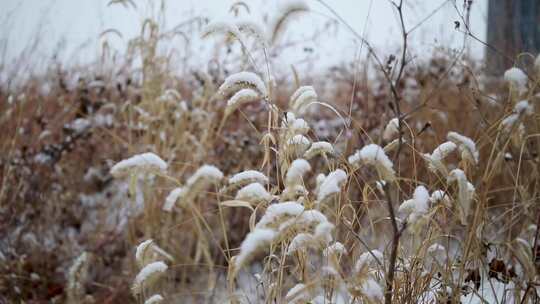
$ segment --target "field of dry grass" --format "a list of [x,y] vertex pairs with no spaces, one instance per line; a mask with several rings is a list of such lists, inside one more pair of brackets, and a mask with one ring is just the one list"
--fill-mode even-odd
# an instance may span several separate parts
[[442,51],[414,65],[408,61],[406,43],[402,57],[379,59],[374,52],[364,63],[351,62],[307,76],[293,68],[289,74],[272,74],[274,61],[269,57],[291,18],[298,22],[310,10],[299,1],[291,1],[264,30],[254,23],[211,23],[201,28],[201,40],[238,50],[215,60],[228,66],[175,73],[157,45],[167,36],[152,19],[147,19],[119,65],[106,52],[101,60],[109,65],[74,68],[54,64],[46,74],[0,85],[0,182],[0,303],[538,303],[540,299],[540,250],[538,228],[540,218],[539,111],[540,58],[534,67],[513,68],[502,75],[487,78],[480,64],[455,51]]

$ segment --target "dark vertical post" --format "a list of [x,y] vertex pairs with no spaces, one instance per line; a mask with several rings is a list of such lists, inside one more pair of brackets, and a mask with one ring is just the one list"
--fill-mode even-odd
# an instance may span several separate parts
[[[486,48],[486,60],[487,68],[489,73],[499,75],[514,64],[513,60],[518,60],[517,55],[524,53],[530,53],[536,56],[540,50],[540,0],[489,0],[487,32],[487,43],[498,51],[494,51],[489,47]],[[519,58],[519,62],[525,66],[530,66],[530,57],[523,56]]]

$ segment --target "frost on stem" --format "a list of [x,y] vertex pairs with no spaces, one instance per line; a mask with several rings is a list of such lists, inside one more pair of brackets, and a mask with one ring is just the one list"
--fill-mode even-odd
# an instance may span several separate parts
[[448,140],[455,143],[458,147],[461,153],[461,158],[470,162],[475,165],[479,163],[479,153],[473,140],[456,132],[450,131],[452,132],[448,132],[447,137]]
[[75,303],[83,300],[83,297],[85,293],[85,289],[84,285],[88,275],[89,259],[89,255],[87,252],[83,252],[75,261],[69,269],[68,274],[68,279],[67,290],[68,298],[71,303]]
[[455,143],[450,141],[446,141],[448,142],[443,143],[436,148],[431,154],[427,153],[422,155],[427,164],[429,170],[435,173],[438,172],[446,174],[446,168],[442,162],[442,160],[452,153],[457,147]]
[[263,185],[268,183],[269,181],[267,177],[262,173],[258,171],[254,170],[247,170],[236,174],[229,179],[229,185],[234,186],[240,187],[248,184],[256,182],[261,184]]
[[270,202],[272,199],[272,195],[270,195],[262,185],[258,183],[252,183],[245,186],[238,191],[235,198],[237,200],[246,201],[251,203],[266,202]]
[[462,170],[458,169],[453,169],[450,173],[447,179],[447,183],[457,182],[458,186],[458,197],[459,209],[460,220],[462,225],[467,225],[467,218],[470,212],[471,204],[474,197],[475,189],[473,185],[468,181],[465,174]]
[[137,275],[134,281],[132,286],[132,290],[133,294],[137,295],[141,293],[144,285],[149,286],[153,284],[164,274],[168,267],[165,263],[161,261],[157,261],[149,264],[144,267]]
[[320,186],[318,191],[317,196],[318,203],[322,203],[332,196],[341,192],[341,186],[346,182],[347,178],[347,174],[342,169],[337,169],[329,174],[327,177],[325,177]]
[[520,94],[522,94],[527,91],[527,87],[528,77],[521,69],[514,67],[509,69],[504,73],[504,79],[509,85],[511,90],[515,90],[516,91]]
[[148,172],[152,172],[156,171],[163,172],[167,170],[167,164],[160,157],[153,153],[149,152],[148,153],[138,154],[117,163],[112,167],[110,171],[111,175],[117,178],[127,175],[131,173]]
[[391,181],[395,180],[395,173],[392,162],[385,153],[383,149],[379,146],[375,144],[371,144],[364,147],[348,158],[348,161],[351,165],[359,167],[362,164],[370,165],[374,166],[381,178],[387,181]]
[[307,172],[311,171],[311,166],[306,160],[302,159],[295,159],[291,164],[287,171],[285,181],[287,187],[291,187],[295,185],[302,184],[303,182],[303,177]]
[[318,96],[316,92],[312,86],[301,86],[294,92],[290,99],[289,103],[289,107],[291,111],[297,114],[303,113],[308,105],[312,103],[317,102]]
[[334,150],[332,145],[328,142],[324,141],[318,141],[320,142],[316,142],[312,143],[311,147],[303,154],[306,159],[310,159],[315,157],[319,155],[321,155],[325,156],[334,154]]
[[268,93],[265,85],[261,78],[256,74],[252,72],[243,71],[243,72],[236,73],[231,75],[226,78],[223,84],[219,88],[217,92],[223,96],[228,96],[234,92],[244,88],[248,88],[255,91],[264,98],[268,97]]

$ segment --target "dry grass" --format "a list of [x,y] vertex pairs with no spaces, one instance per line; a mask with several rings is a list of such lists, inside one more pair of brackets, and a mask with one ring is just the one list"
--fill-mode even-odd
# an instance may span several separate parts
[[[271,41],[262,43],[257,35],[237,36],[245,29],[256,32],[255,28],[228,26],[224,35],[211,30],[231,45],[241,45],[237,69],[254,71],[268,91],[264,94],[249,77],[228,90],[219,89],[229,75],[220,70],[177,75],[170,68],[168,57],[157,52],[159,41],[172,33],[161,33],[159,25],[148,18],[142,25],[141,37],[134,40],[126,58],[141,58],[141,70],[128,66],[92,69],[71,83],[82,72],[63,68],[26,81],[19,86],[0,86],[0,124],[5,131],[0,136],[1,157],[0,220],[0,302],[43,302],[96,303],[143,302],[155,294],[161,294],[167,303],[203,302],[280,303],[380,303],[390,284],[392,303],[454,303],[473,297],[503,303],[490,297],[490,289],[506,290],[507,303],[535,303],[539,302],[538,201],[538,73],[531,69],[526,90],[519,92],[501,78],[488,84],[476,63],[449,53],[434,54],[431,61],[404,68],[398,82],[389,84],[387,75],[379,71],[374,77],[357,72],[355,64],[336,67],[322,75],[269,75]],[[443,160],[438,171],[430,170],[422,153],[431,153],[453,130],[474,140],[480,156],[477,165],[458,149]],[[376,165],[353,165],[347,158],[372,142],[386,148],[396,177],[382,176]],[[113,179],[109,170],[117,162],[143,152],[153,152],[167,162],[167,170],[143,168]],[[270,197],[235,197],[240,187],[227,183],[230,177],[245,170],[258,170],[269,178],[261,183]],[[297,144],[300,134],[311,142],[328,141],[335,151],[308,159],[311,170],[294,178],[286,178],[293,160],[303,157],[305,148]],[[448,201],[428,204],[428,209],[410,218],[399,207],[422,185],[431,193],[440,188]],[[400,94],[401,132],[383,139],[384,127],[395,116],[392,89]],[[249,88],[260,97],[232,111],[227,109],[227,99],[241,88]],[[321,196],[321,173],[326,175],[339,169],[346,175],[327,196]],[[312,85],[322,103],[313,103],[312,95],[304,95],[306,108],[288,100],[299,86]],[[132,284],[139,271],[153,262],[164,261],[168,268],[141,280],[133,291]],[[464,201],[467,190],[447,177],[458,168],[475,189],[469,201]],[[287,252],[293,239],[302,233],[311,235],[310,245],[291,254]],[[181,186],[185,191],[169,213],[162,208],[170,191]],[[293,112],[307,123],[309,130],[298,130],[283,121]],[[281,213],[278,203],[293,201],[303,212]],[[205,163],[216,167],[225,177],[200,171],[197,178],[191,178]],[[151,238],[154,242],[135,260],[135,247]],[[280,33],[288,15],[296,15],[299,6],[277,18]],[[279,216],[264,224],[267,209],[277,208]],[[517,102],[528,99],[530,109],[518,115]],[[506,128],[504,119],[515,114],[516,124]],[[303,219],[306,214],[321,214],[326,220]],[[392,148],[385,145],[397,138],[403,143]],[[246,236],[259,240],[247,247]],[[396,212],[395,228],[388,212]],[[361,268],[356,266],[360,258],[368,260]],[[391,261],[395,251],[395,269]]]

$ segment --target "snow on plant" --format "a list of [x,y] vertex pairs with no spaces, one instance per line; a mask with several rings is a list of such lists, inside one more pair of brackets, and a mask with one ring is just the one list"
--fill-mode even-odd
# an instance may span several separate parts
[[290,255],[294,253],[299,250],[306,249],[315,244],[316,244],[315,238],[312,234],[306,233],[298,233],[291,241],[287,249],[287,254]]
[[291,112],[288,112],[282,124],[283,125],[282,127],[288,129],[286,130],[292,134],[292,135],[299,134],[305,135],[309,130],[309,126],[305,120],[301,118],[297,118],[295,114]]
[[250,203],[269,202],[272,200],[272,195],[270,195],[262,185],[258,183],[252,183],[245,186],[238,191],[235,198],[237,200],[245,201]]
[[346,255],[347,254],[347,250],[343,244],[339,242],[334,242],[334,243],[330,245],[323,250],[323,256],[328,257],[333,255],[336,256]]
[[74,262],[71,266],[68,271],[68,277],[67,290],[68,300],[74,303],[78,302],[83,300],[85,292],[84,284],[88,277],[88,269],[90,264],[90,260],[88,252],[83,252]]
[[290,155],[299,156],[303,155],[309,147],[311,143],[311,142],[308,138],[301,134],[297,134],[287,140],[286,145],[286,150]]
[[160,261],[156,261],[145,265],[137,275],[132,285],[132,291],[134,295],[138,295],[142,292],[145,285],[150,286],[154,284],[156,280],[160,278],[164,274],[168,267],[164,262]]
[[429,170],[435,173],[439,172],[446,175],[446,168],[442,162],[442,160],[452,153],[458,146],[453,142],[449,141],[444,143],[443,143],[436,148],[431,154],[427,153],[423,154],[423,158],[426,160]]
[[390,141],[394,139],[399,135],[399,130],[398,126],[399,122],[398,118],[394,118],[389,121],[384,130],[383,135],[383,139],[387,141]]
[[395,172],[393,168],[393,164],[384,151],[381,147],[375,144],[369,144],[348,158],[348,161],[351,165],[359,167],[362,164],[370,165],[374,166],[381,178],[387,181],[395,181]]
[[299,283],[292,287],[287,293],[285,297],[285,300],[289,303],[297,304],[309,302],[313,298],[309,292],[308,288],[305,284]]
[[423,186],[419,186],[414,190],[413,198],[402,203],[397,211],[404,216],[408,223],[413,224],[429,211],[429,204],[428,204],[430,197],[428,190]]
[[334,154],[334,150],[332,145],[328,142],[322,141],[318,141],[320,142],[316,142],[312,143],[310,148],[304,153],[304,157],[307,159],[311,159],[319,155],[323,155],[325,158],[326,156]]
[[506,71],[505,70],[504,77],[505,81],[509,84],[511,89],[516,91],[520,94],[522,94],[527,91],[527,87],[528,77],[521,69],[514,67]]
[[371,267],[373,267],[381,265],[384,263],[384,257],[382,252],[378,250],[375,249],[370,251],[362,253],[358,258],[355,263],[354,268],[353,268],[355,273],[359,273],[364,272],[370,268]]
[[258,171],[254,170],[248,170],[241,172],[234,175],[228,181],[230,186],[241,187],[248,184],[256,182],[261,184],[264,185],[268,183],[269,181],[268,177],[262,173]]
[[240,247],[240,253],[235,257],[234,261],[234,265],[236,272],[250,260],[258,251],[263,249],[269,246],[272,242],[277,234],[274,230],[265,228],[257,228],[246,236]]
[[461,157],[465,160],[470,162],[475,165],[479,163],[479,153],[473,140],[456,132],[450,131],[452,132],[448,132],[447,137],[448,140],[455,143],[458,147],[461,153]]
[[525,116],[529,116],[533,113],[533,109],[527,100],[521,100],[515,105],[512,113],[501,121],[501,127],[506,133],[510,133],[514,129],[518,122],[520,122]]
[[118,178],[129,174],[133,174],[145,172],[162,172],[166,171],[167,167],[167,163],[154,153],[148,152],[149,153],[138,154],[131,157],[125,160],[120,161],[113,166],[110,171],[111,175]]
[[268,93],[266,86],[261,78],[256,74],[252,72],[245,71],[233,74],[227,77],[222,85],[218,88],[218,93],[223,96],[227,96],[242,89],[250,89],[256,91],[263,99],[267,97]]
[[295,159],[291,164],[287,171],[286,175],[285,180],[287,187],[291,187],[295,185],[302,184],[303,182],[303,176],[310,171],[311,171],[311,167],[309,163],[304,159]]
[[245,88],[238,91],[227,101],[227,105],[225,111],[225,116],[227,116],[234,112],[236,109],[245,104],[256,101],[261,99],[260,94],[256,91],[250,88]]
[[279,224],[284,218],[293,217],[299,216],[304,210],[304,206],[303,206],[296,202],[283,202],[270,205],[265,212],[263,216],[259,221],[256,226],[256,228],[267,228],[271,226],[275,227],[279,226]]
[[467,225],[468,221],[467,220],[468,215],[469,215],[475,191],[474,186],[468,181],[466,176],[464,172],[460,169],[453,169],[450,173],[447,179],[448,183],[457,182],[458,188],[459,217],[462,225]]
[[144,304],[157,304],[163,302],[164,298],[160,295],[158,294],[154,294],[145,301]]
[[171,261],[175,261],[173,257],[154,243],[153,239],[149,239],[144,241],[137,246],[136,251],[135,258],[138,266],[142,268],[143,267],[151,262],[155,261],[163,257]]
[[445,191],[441,190],[436,190],[434,191],[433,191],[430,197],[430,203],[433,205],[439,204],[440,203],[444,205],[449,206],[450,202],[450,198]]
[[184,186],[179,188],[174,189],[167,197],[162,209],[167,212],[170,212],[176,203],[177,201],[186,202],[190,200],[206,187],[213,184],[218,184],[223,178],[223,173],[219,169],[212,165],[203,165],[189,178]]
[[294,92],[290,99],[289,106],[292,112],[296,114],[300,114],[304,112],[307,106],[315,102],[317,102],[318,98],[317,94],[312,86],[301,86]]
[[280,6],[278,9],[278,11],[271,21],[270,31],[271,42],[275,43],[281,35],[285,29],[288,22],[296,16],[305,12],[309,11],[309,7],[304,1],[300,0],[291,0],[287,1],[280,2]]
[[342,169],[338,169],[332,172],[326,176],[320,185],[317,194],[317,200],[319,204],[325,201],[330,197],[335,194],[341,193],[341,187],[347,179],[347,174]]

